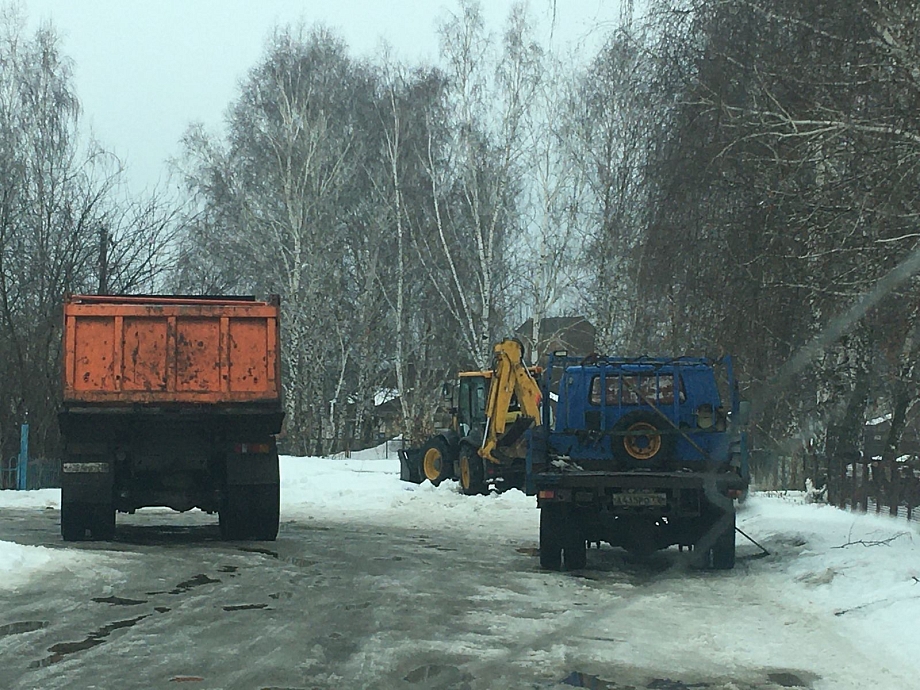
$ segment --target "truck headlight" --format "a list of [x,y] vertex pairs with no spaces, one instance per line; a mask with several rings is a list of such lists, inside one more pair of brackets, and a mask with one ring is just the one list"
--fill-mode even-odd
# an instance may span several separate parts
[[709,429],[714,425],[715,419],[714,411],[712,405],[707,403],[704,403],[697,408],[696,412],[697,422],[697,426],[702,429]]

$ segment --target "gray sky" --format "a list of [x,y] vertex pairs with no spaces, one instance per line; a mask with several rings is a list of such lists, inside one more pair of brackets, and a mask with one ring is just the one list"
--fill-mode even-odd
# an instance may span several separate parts
[[[83,123],[104,146],[114,151],[127,164],[130,188],[136,192],[166,180],[166,159],[179,153],[179,140],[189,123],[199,121],[214,131],[222,125],[224,112],[235,96],[238,83],[261,57],[266,38],[277,24],[321,22],[340,33],[355,55],[373,55],[386,40],[399,58],[410,63],[436,62],[438,46],[436,25],[450,11],[457,11],[456,2],[439,0],[22,0],[30,30],[49,18],[62,37],[63,51],[74,60],[77,92],[83,106]],[[560,49],[574,45],[598,45],[602,34],[599,25],[609,29],[619,12],[618,0],[555,0],[554,46]],[[499,32],[512,0],[490,0],[482,2],[490,30]],[[541,16],[540,36],[548,38],[553,0],[530,0],[531,13]]]

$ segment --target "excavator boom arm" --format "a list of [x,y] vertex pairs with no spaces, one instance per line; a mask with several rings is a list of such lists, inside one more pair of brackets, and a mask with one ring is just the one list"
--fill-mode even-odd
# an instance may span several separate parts
[[[515,442],[527,428],[541,424],[540,406],[541,402],[540,388],[531,371],[523,362],[523,347],[519,340],[506,339],[494,346],[492,375],[485,411],[487,422],[482,446],[479,451],[480,456],[494,462],[501,462],[495,454],[497,448],[513,434]],[[516,399],[520,411],[514,415],[511,409],[512,399]]]

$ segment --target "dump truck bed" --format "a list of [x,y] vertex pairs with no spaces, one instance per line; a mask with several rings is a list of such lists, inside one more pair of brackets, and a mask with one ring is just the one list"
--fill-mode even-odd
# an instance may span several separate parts
[[221,405],[241,403],[258,403],[280,408],[279,303],[276,297],[267,302],[244,298],[212,298],[140,296],[95,296],[73,295],[65,301],[63,352],[63,398],[65,407],[88,404],[103,407],[173,405]]

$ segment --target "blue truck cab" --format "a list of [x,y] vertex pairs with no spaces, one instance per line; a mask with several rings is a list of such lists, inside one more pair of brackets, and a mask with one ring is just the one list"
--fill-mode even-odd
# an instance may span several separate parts
[[536,495],[541,512],[540,549],[542,567],[558,569],[564,560],[568,570],[586,566],[586,542],[605,542],[644,554],[676,544],[694,552],[701,564],[722,569],[734,567],[734,498],[746,490],[748,479],[745,435],[741,424],[746,405],[741,402],[730,356],[717,360],[686,357],[670,358],[572,357],[559,352],[550,356],[542,381],[544,406],[542,424],[530,433],[526,489]]

